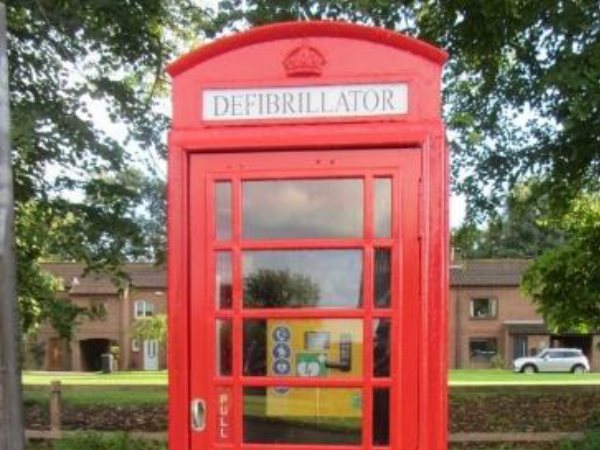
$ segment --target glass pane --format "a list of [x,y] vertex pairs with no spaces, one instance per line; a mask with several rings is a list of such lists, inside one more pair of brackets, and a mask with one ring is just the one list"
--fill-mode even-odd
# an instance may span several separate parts
[[285,444],[357,444],[361,443],[362,391],[358,388],[264,388],[246,387],[244,391],[244,443]]
[[389,319],[375,319],[373,322],[374,339],[373,346],[373,363],[374,371],[373,375],[376,377],[386,377],[390,376],[390,338],[391,324]]
[[361,179],[324,179],[320,180],[294,180],[248,181],[243,183],[243,237],[251,239],[316,238],[336,238],[359,237],[363,236],[363,183]]
[[270,376],[335,377],[360,377],[363,373],[363,360],[362,356],[363,344],[363,324],[361,319],[255,319],[244,321],[243,364],[243,374],[249,376]]
[[216,369],[217,375],[224,376],[230,376],[232,372],[232,324],[230,319],[217,319],[216,324]]
[[154,304],[149,302],[147,302],[145,303],[146,307],[145,316],[148,317],[152,317],[154,314]]
[[362,250],[283,250],[281,251],[248,251],[243,253],[244,299],[244,306],[249,308],[314,307],[359,307],[362,303],[361,287],[362,283]]
[[374,299],[376,308],[383,308],[390,307],[391,301],[391,249],[387,248],[376,248],[374,254],[375,259],[374,264],[375,275],[374,276]]
[[231,182],[217,182],[215,185],[216,225],[216,236],[217,240],[230,240],[232,235],[232,186]]
[[392,182],[390,178],[376,178],[374,182],[374,193],[375,197],[374,206],[374,226],[375,236],[381,238],[391,237],[392,215]]
[[216,278],[215,283],[216,289],[215,296],[217,308],[224,309],[232,308],[232,294],[233,290],[232,283],[232,261],[231,252],[227,251],[222,251],[216,253]]
[[379,388],[374,389],[373,402],[373,445],[385,446],[389,445],[389,431],[390,419],[389,396],[389,389]]

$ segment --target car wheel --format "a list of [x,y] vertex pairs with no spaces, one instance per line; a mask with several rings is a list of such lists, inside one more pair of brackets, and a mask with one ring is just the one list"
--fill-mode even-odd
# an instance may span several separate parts
[[586,373],[586,370],[584,366],[582,365],[577,365],[573,367],[572,372],[575,374],[580,375]]
[[533,374],[537,372],[537,368],[533,365],[532,364],[528,364],[522,368],[522,373],[529,374]]

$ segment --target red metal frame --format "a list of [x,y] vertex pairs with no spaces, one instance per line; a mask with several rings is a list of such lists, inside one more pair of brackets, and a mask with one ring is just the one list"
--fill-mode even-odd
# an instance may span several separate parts
[[[336,169],[307,170],[298,166],[301,160],[306,165],[314,165],[314,156],[309,153],[298,152],[276,155],[280,159],[278,171],[251,171],[244,170],[222,171],[233,161],[245,165],[257,158],[254,154],[216,155],[201,155],[192,157],[190,173],[194,174],[190,197],[198,211],[214,211],[212,186],[216,181],[229,180],[233,183],[233,239],[228,242],[217,242],[213,237],[215,233],[213,221],[210,214],[195,215],[192,211],[190,227],[193,231],[205,226],[206,236],[191,240],[191,253],[205,256],[204,264],[192,265],[201,271],[192,270],[191,298],[193,299],[191,313],[192,323],[204,323],[210,330],[216,318],[234,320],[234,368],[232,377],[215,377],[214,358],[193,358],[191,370],[195,375],[191,382],[191,396],[212,399],[216,398],[211,386],[231,386],[234,393],[234,436],[241,436],[242,423],[241,392],[242,386],[273,386],[284,384],[290,386],[363,387],[364,410],[363,421],[363,448],[370,448],[372,426],[371,403],[373,387],[392,387],[392,379],[375,379],[372,375],[372,318],[392,318],[392,329],[400,327],[398,314],[393,314],[400,306],[393,304],[391,308],[374,310],[372,293],[373,279],[373,248],[378,247],[391,247],[395,256],[402,241],[398,219],[399,195],[402,190],[413,190],[405,196],[405,201],[412,202],[412,208],[417,209],[417,196],[415,190],[418,180],[419,155],[417,150],[404,149],[393,151],[372,151],[365,153],[357,160],[356,152],[338,151],[320,152],[318,157],[328,161],[336,160]],[[241,239],[242,219],[240,215],[241,193],[239,188],[241,180],[296,178],[324,178],[361,177],[364,181],[364,239],[299,239],[291,240],[245,241]],[[249,249],[285,249],[290,248],[362,248],[364,257],[363,298],[364,307],[357,309],[309,309],[245,310],[241,307],[240,268],[240,252]],[[363,319],[364,346],[363,378],[315,380],[293,377],[242,377],[241,372],[241,321],[245,318],[333,318],[350,317]],[[373,236],[372,183],[376,176],[392,178],[394,189],[393,237],[379,240]],[[216,310],[212,294],[215,290],[214,281],[213,253],[217,250],[227,250],[233,253],[234,281],[234,297],[232,310]],[[191,332],[191,355],[210,354],[215,347],[214,332],[207,332],[206,328],[194,327]],[[198,448],[205,448],[217,442],[210,432],[195,436]],[[344,155],[360,166],[349,171],[344,165]],[[394,282],[392,299],[399,300],[399,283]],[[411,174],[397,172],[400,166],[411,167]],[[209,430],[217,430],[213,414],[209,422]],[[303,446],[297,448],[329,448],[330,446]],[[209,400],[209,411],[218,407]],[[402,342],[410,341],[410,336],[402,336]],[[394,352],[394,361],[399,358],[399,352]],[[264,449],[280,447],[263,445]],[[195,342],[203,342],[199,347],[194,346]],[[372,164],[373,158],[377,158],[377,165]],[[416,239],[416,228],[411,232]],[[399,397],[396,404],[402,403]]]
[[[175,449],[316,450],[383,449],[371,445],[371,388],[388,386],[392,392],[390,449],[445,450],[447,427],[446,374],[447,232],[447,158],[440,109],[439,83],[444,53],[424,43],[386,31],[337,23],[292,23],[260,28],[206,46],[177,61],[169,69],[174,78],[174,119],[169,141],[169,294],[170,446]],[[357,175],[365,180],[364,236],[360,239],[245,241],[241,240],[241,179],[274,178],[344,177]],[[200,91],[207,87],[272,86],[368,82],[376,79],[381,82],[407,80],[410,86],[408,115],[398,118],[384,117],[337,120],[283,121],[239,123],[203,123],[198,112]],[[243,310],[241,303],[242,294],[240,257],[242,249],[300,248],[364,248],[363,308],[326,310],[320,309]],[[364,318],[364,378],[316,380],[292,377],[242,377],[242,320],[246,317],[291,317]],[[286,445],[242,444],[242,384],[257,386],[278,385],[359,387],[364,390],[363,445]],[[331,53],[343,51],[369,52],[356,60],[354,72],[333,57],[329,64],[337,75],[320,79],[289,79],[273,73],[271,65],[254,63],[269,55],[279,58],[281,48],[295,45],[301,35]],[[372,180],[381,175],[393,176],[394,221],[391,239],[374,239],[372,225]],[[393,305],[390,309],[377,310],[372,307],[373,247],[393,246]],[[233,181],[233,239],[229,242],[214,242],[212,182],[226,179]],[[388,379],[372,378],[372,317],[385,317],[393,319],[391,375]],[[233,306],[230,312],[214,309],[214,250],[231,249],[233,256]],[[215,377],[215,318],[233,320],[233,376]],[[231,386],[233,411],[232,441],[217,440],[217,395],[225,386]],[[189,400],[198,397],[205,398],[209,409],[207,429],[204,433],[190,433]],[[231,71],[232,59],[249,69],[242,75]]]

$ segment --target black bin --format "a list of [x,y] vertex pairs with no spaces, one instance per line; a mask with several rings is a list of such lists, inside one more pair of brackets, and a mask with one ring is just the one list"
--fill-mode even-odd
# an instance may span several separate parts
[[112,373],[113,371],[113,355],[109,353],[106,353],[101,355],[101,369],[102,373]]

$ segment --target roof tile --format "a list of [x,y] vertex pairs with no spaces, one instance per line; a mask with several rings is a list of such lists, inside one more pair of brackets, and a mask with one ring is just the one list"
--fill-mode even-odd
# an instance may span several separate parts
[[518,286],[521,282],[523,274],[531,262],[531,259],[475,259],[471,260],[462,260],[461,265],[451,270],[451,286]]

